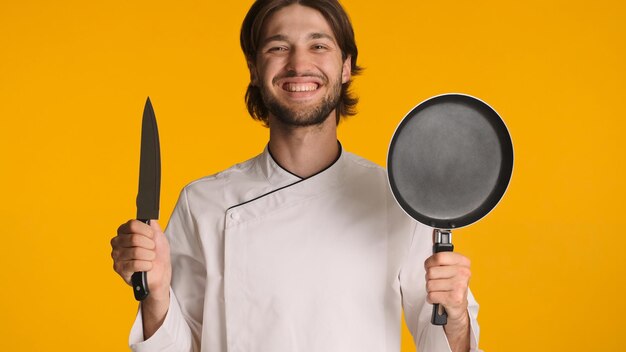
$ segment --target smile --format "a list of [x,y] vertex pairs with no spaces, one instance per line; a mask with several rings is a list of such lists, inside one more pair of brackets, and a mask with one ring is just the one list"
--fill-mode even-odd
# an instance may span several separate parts
[[308,92],[317,90],[319,86],[319,84],[312,82],[308,82],[310,83],[287,83],[283,84],[282,88],[287,91],[290,92]]

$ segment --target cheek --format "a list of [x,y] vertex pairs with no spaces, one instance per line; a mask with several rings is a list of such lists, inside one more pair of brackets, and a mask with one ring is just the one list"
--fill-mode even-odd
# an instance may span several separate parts
[[285,65],[278,59],[271,60],[265,60],[259,63],[257,71],[259,80],[264,81],[268,81],[271,85],[271,80],[275,77],[280,73],[281,69]]

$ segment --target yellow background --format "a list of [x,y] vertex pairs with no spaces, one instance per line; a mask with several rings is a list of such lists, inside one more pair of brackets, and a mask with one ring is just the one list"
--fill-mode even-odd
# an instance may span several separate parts
[[[145,97],[150,94],[159,123],[163,164],[161,224],[166,224],[180,189],[189,181],[221,170],[262,151],[268,131],[248,118],[242,101],[248,77],[238,43],[238,29],[251,1],[4,1],[0,2],[0,351],[123,351],[136,308],[131,292],[113,272],[109,243],[119,223],[134,217],[138,170],[140,122]],[[365,73],[356,80],[360,114],[340,125],[340,138],[346,149],[384,165],[388,142],[400,118],[422,99],[445,92],[463,92],[483,98],[503,116],[513,137],[516,155],[513,179],[505,198],[487,218],[455,233],[456,249],[473,259],[471,287],[480,303],[481,347],[489,351],[623,351],[625,304],[624,246],[625,149],[621,140],[626,124],[626,7],[624,1],[381,1],[344,0],[353,21]],[[404,331],[403,352],[414,348]]]

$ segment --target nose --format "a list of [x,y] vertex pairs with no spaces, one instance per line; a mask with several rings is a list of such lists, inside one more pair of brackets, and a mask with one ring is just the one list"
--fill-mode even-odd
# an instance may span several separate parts
[[297,75],[307,72],[311,72],[312,63],[310,55],[305,49],[299,48],[293,48],[290,52],[288,59],[286,70],[293,72]]

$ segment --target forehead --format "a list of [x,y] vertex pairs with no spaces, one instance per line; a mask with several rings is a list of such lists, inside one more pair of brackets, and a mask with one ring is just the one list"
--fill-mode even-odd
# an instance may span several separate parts
[[266,38],[280,35],[290,39],[296,39],[307,36],[313,33],[320,33],[328,35],[335,40],[333,32],[329,24],[321,13],[315,9],[297,4],[293,4],[280,9],[276,11],[265,19],[261,31],[260,42],[263,43]]

